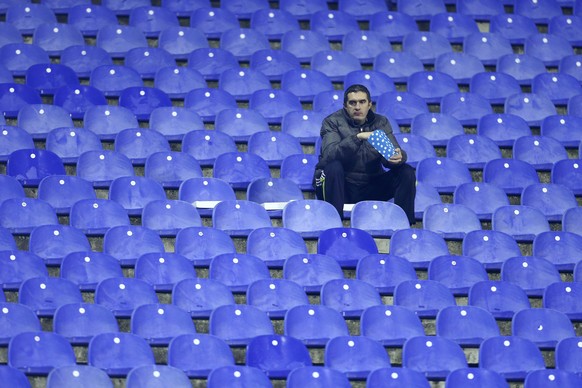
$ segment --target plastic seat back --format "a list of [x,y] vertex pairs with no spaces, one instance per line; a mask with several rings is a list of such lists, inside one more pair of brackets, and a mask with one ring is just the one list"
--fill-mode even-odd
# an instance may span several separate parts
[[361,315],[361,333],[362,335],[380,342],[385,346],[393,346],[402,347],[407,340],[413,337],[420,336],[424,336],[425,332],[420,319],[413,311],[407,308],[399,306],[384,306],[379,305],[366,308]]
[[379,293],[372,285],[357,279],[335,279],[327,281],[322,287],[321,292],[321,303],[326,306],[330,307],[342,313],[343,317],[359,317],[365,309],[371,306],[381,305],[381,298]]
[[528,339],[516,336],[498,336],[486,339],[481,345],[479,351],[479,366],[501,374],[507,379],[524,379],[528,372],[535,370],[546,369],[541,352],[535,344],[535,343]]
[[255,367],[263,371],[267,376],[275,378],[285,378],[293,369],[304,366],[311,366],[312,362],[310,354],[307,348],[299,339],[289,336],[275,334],[271,335],[259,335],[250,340],[247,346],[246,357],[246,366]]
[[209,278],[215,280],[220,281],[226,285],[234,292],[246,292],[249,285],[255,281],[262,279],[270,279],[270,274],[268,268],[265,262],[255,256],[247,254],[228,253],[224,253],[214,257],[210,263],[209,272]]
[[134,368],[143,365],[151,365],[155,363],[153,351],[145,339],[135,334],[119,332],[120,333],[104,333],[96,335],[89,343],[88,352],[88,364],[102,369],[110,376],[125,376]]
[[297,254],[287,258],[283,265],[283,278],[293,281],[301,285],[307,293],[318,293],[323,285],[329,280],[336,279],[343,279],[344,275],[340,265],[335,258],[321,254]]
[[505,281],[481,281],[472,286],[469,292],[469,305],[483,308],[493,314],[496,319],[503,319],[507,320],[512,318],[515,313],[523,309],[531,308],[530,302],[526,293],[522,288],[515,284]]
[[66,338],[53,332],[32,331],[18,334],[12,339],[8,347],[8,365],[17,368],[27,374],[44,375],[48,375],[51,370],[61,366],[76,365],[76,359],[73,348]]
[[456,302],[452,292],[443,284],[433,280],[408,280],[400,283],[395,287],[394,294],[394,304],[400,306],[406,307],[416,312],[419,317],[435,317],[440,310],[448,306],[455,306]]
[[82,302],[81,292],[75,284],[63,278],[37,277],[28,279],[21,284],[18,295],[18,302],[27,306],[34,310],[38,317],[52,317],[58,307],[70,303],[77,303]]
[[197,333],[179,335],[172,339],[168,347],[168,365],[181,370],[190,378],[203,377],[207,377],[212,370],[225,366],[234,366],[234,356],[228,344],[223,340],[213,335]]
[[164,253],[164,245],[162,239],[157,232],[142,226],[124,225],[110,227],[106,232],[103,239],[103,252],[107,253],[114,257],[124,265],[133,265],[142,254],[155,252],[160,253]]
[[176,236],[175,251],[191,260],[196,266],[208,266],[214,257],[224,253],[232,253],[236,252],[234,243],[230,236],[225,232],[219,229],[206,227],[187,227],[179,231]]
[[211,312],[209,323],[209,333],[222,339],[232,346],[236,346],[247,345],[253,338],[263,335],[270,335],[274,334],[274,330],[270,320],[266,312],[264,312],[253,306],[247,305],[224,305],[216,308]]
[[117,277],[102,280],[97,286],[95,293],[95,303],[108,308],[113,311],[114,315],[117,317],[129,318],[135,309],[139,306],[158,302],[154,287],[143,280],[134,278]]
[[172,290],[172,303],[186,311],[194,318],[208,318],[213,310],[220,306],[234,304],[234,297],[228,286],[219,281],[205,278],[188,278],[177,282]]
[[331,339],[326,345],[324,353],[324,360],[325,365],[341,371],[349,378],[356,378],[360,379],[365,378],[374,370],[385,367],[391,367],[390,358],[381,344],[373,339],[363,336],[340,336]]
[[403,366],[424,373],[429,378],[446,378],[447,375],[454,370],[468,367],[468,366],[463,350],[460,345],[445,337],[439,336],[420,336],[411,338],[404,343],[402,355]]
[[348,327],[344,318],[340,312],[330,307],[322,305],[313,305],[306,304],[295,306],[289,309],[285,315],[284,320],[284,331],[285,335],[300,339],[307,347],[323,346],[332,338],[339,336],[349,335]]
[[119,332],[119,328],[118,323],[112,311],[103,306],[97,304],[76,302],[65,304],[59,307],[55,312],[53,319],[53,329],[55,333],[59,334],[68,339],[71,344],[78,346],[86,346],[94,336],[103,333],[108,333]]
[[370,254],[378,253],[378,248],[371,234],[363,230],[352,227],[348,228],[339,227],[341,228],[329,228],[323,231],[319,234],[317,246],[317,253],[326,255],[336,258],[342,267],[355,267],[361,258]]
[[130,331],[147,340],[150,344],[157,345],[168,345],[173,338],[179,335],[196,333],[196,329],[189,313],[176,306],[169,304],[161,304],[160,303],[143,305],[136,307],[131,316]]

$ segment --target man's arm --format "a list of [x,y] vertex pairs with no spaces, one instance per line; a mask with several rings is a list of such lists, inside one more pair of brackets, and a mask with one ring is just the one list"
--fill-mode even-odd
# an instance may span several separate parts
[[323,121],[321,131],[322,142],[321,149],[321,153],[323,161],[326,163],[333,160],[345,161],[349,161],[358,151],[363,142],[363,140],[359,138],[359,134],[349,134],[343,138],[338,122],[328,117]]

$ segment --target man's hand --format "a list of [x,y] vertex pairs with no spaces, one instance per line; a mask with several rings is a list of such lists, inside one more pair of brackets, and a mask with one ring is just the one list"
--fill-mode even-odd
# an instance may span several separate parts
[[402,153],[400,148],[396,148],[395,151],[395,153],[389,158],[389,162],[394,163],[400,163],[402,160]]
[[374,132],[360,132],[357,134],[357,138],[363,140],[368,140],[368,139],[372,134]]

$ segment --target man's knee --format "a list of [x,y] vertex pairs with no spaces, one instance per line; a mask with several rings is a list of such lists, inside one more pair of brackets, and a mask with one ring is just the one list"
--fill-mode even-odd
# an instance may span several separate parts
[[398,173],[401,183],[405,185],[414,185],[416,184],[416,180],[415,169],[411,166],[407,164],[403,164],[398,171]]
[[323,169],[325,174],[326,178],[332,178],[339,177],[343,178],[344,174],[343,164],[339,161],[335,160],[327,164]]

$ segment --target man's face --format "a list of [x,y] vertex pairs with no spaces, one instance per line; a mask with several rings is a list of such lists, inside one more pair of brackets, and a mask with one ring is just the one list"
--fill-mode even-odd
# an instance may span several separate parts
[[353,92],[348,94],[346,103],[345,108],[349,115],[356,123],[361,124],[365,122],[368,112],[373,104],[369,101],[365,92]]

